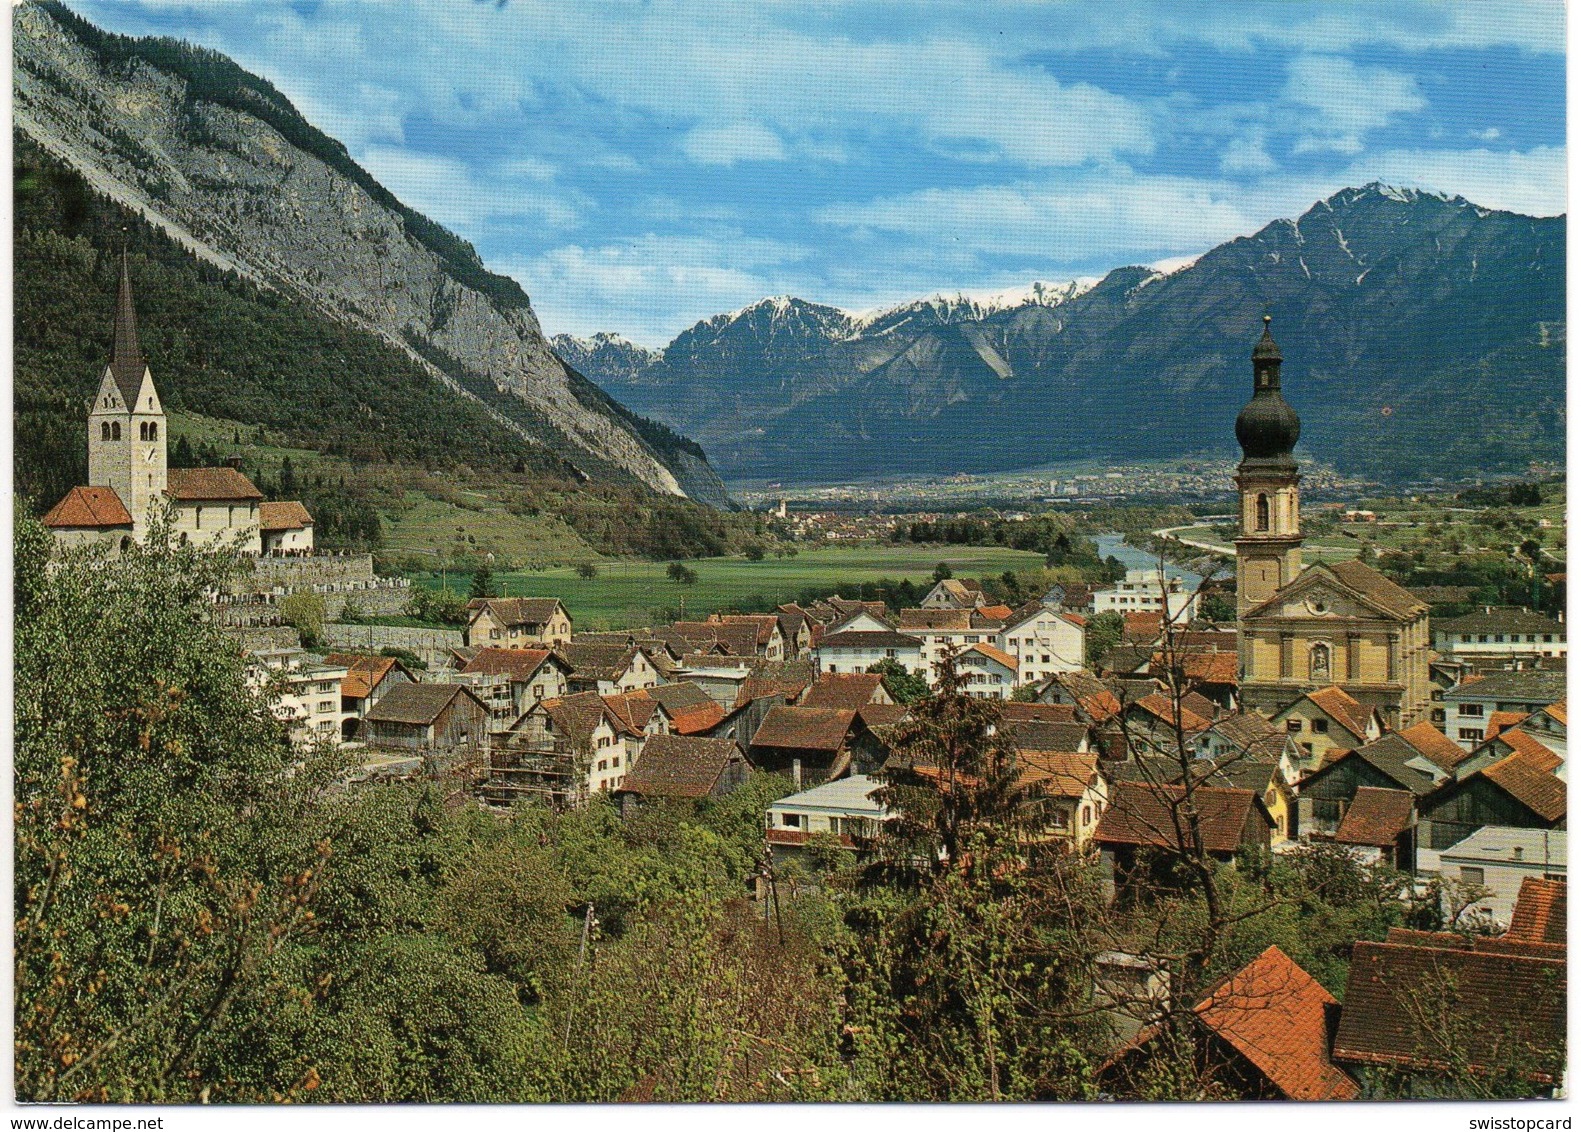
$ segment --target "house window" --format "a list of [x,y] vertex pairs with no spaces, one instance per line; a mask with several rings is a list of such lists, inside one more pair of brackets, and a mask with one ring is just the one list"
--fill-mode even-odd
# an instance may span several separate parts
[[789,828],[800,828],[801,824],[801,816],[797,814],[783,813],[781,817],[782,826]]
[[1462,866],[1460,870],[1460,878],[1463,883],[1474,885],[1483,885],[1485,876],[1484,869],[1480,867]]
[[501,635],[499,629],[491,629],[489,632],[489,636],[491,640],[499,640]]
[[1460,740],[1476,741],[1483,738],[1483,733],[1480,729],[1472,728],[1461,728],[1458,732],[1458,736]]
[[318,708],[319,713],[328,713],[335,710],[335,706],[332,700],[319,701]]
[[1082,809],[1082,815],[1081,820],[1083,825],[1091,824],[1092,818],[1092,810],[1090,805],[1084,805]]
[[1465,703],[1460,705],[1459,713],[1462,717],[1481,718],[1484,714],[1483,705],[1475,703]]
[[1292,734],[1299,733],[1302,729],[1302,721],[1298,718],[1293,718],[1286,721],[1287,732]]
[[1311,723],[1311,728],[1313,732],[1320,734],[1326,734],[1329,729],[1329,721],[1325,719],[1314,719]]
[[608,769],[608,764],[607,760],[600,760],[597,765],[597,770],[601,772]]

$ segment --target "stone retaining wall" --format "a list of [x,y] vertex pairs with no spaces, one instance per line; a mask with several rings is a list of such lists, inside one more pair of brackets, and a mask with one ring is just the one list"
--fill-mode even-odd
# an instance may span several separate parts
[[447,666],[449,662],[448,649],[462,646],[462,633],[458,630],[435,629],[395,626],[338,624],[325,624],[321,635],[324,646],[336,649],[378,654],[386,648],[400,648],[416,654],[431,667]]

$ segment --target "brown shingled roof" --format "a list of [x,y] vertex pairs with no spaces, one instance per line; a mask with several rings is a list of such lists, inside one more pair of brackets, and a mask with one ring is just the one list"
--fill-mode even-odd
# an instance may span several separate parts
[[513,682],[527,683],[552,654],[549,650],[537,649],[514,649],[487,647],[478,651],[476,655],[461,668],[462,673],[479,673],[489,675],[509,675]]
[[822,673],[814,684],[809,687],[799,702],[801,706],[855,710],[873,702],[876,695],[880,694],[883,685],[881,675],[869,673]]
[[100,486],[79,486],[72,489],[43,518],[43,525],[52,528],[100,528],[131,527],[133,519],[113,488]]
[[475,598],[468,601],[468,609],[474,614],[486,606],[494,618],[505,626],[540,626],[547,623],[561,604],[557,598]]
[[1062,798],[1080,798],[1093,783],[1097,774],[1098,754],[1094,752],[1018,750],[1016,761],[1019,782],[1024,785],[1036,785],[1047,797]]
[[835,752],[843,745],[856,718],[856,711],[850,710],[805,707],[778,704],[770,708],[752,739],[751,746],[789,750],[813,750]]
[[1393,847],[1402,833],[1409,827],[1414,808],[1414,795],[1409,792],[1362,786],[1357,791],[1335,834],[1335,840],[1341,844],[1385,848]]
[[432,725],[459,695],[476,697],[463,686],[431,683],[401,683],[387,691],[367,713],[365,720],[423,726]]
[[1451,770],[1471,754],[1449,738],[1429,721],[1424,721],[1396,733],[1432,762],[1445,770]]
[[397,659],[390,657],[348,653],[328,653],[324,658],[326,663],[348,668],[348,675],[341,681],[341,695],[350,698],[366,698],[397,665],[406,671]]
[[1000,717],[1002,722],[1034,721],[1056,723],[1072,723],[1077,722],[1075,706],[1066,704],[1048,704],[1007,701],[999,705]]
[[263,501],[263,495],[250,479],[234,468],[224,467],[168,469],[166,495],[178,501]]
[[648,738],[636,763],[620,787],[622,791],[648,796],[684,798],[699,798],[709,795],[732,761],[745,757],[735,740],[673,735],[656,735]]
[[[1129,781],[1117,781],[1094,837],[1100,843],[1181,849],[1190,839],[1178,836],[1174,818],[1184,804],[1185,787]],[[1203,848],[1212,853],[1232,853],[1242,845],[1242,834],[1254,809],[1271,828],[1273,824],[1257,793],[1245,789],[1197,786],[1191,795],[1198,814]]]
[[260,503],[260,529],[264,532],[300,529],[313,525],[313,519],[302,503],[298,501],[282,501]]

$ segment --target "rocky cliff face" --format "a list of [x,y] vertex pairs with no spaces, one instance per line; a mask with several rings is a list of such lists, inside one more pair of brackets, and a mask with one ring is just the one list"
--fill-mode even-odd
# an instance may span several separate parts
[[526,296],[512,281],[487,273],[469,246],[401,205],[349,159],[343,148],[308,125],[276,91],[220,56],[173,44],[109,37],[45,5],[25,4],[14,11],[14,116],[16,127],[116,201],[145,214],[200,256],[224,268],[302,297],[328,315],[396,343],[463,395],[480,401],[525,439],[556,451],[594,476],[635,479],[660,492],[722,502],[723,486],[696,449],[652,429],[647,437],[634,420],[558,357],[545,339]]

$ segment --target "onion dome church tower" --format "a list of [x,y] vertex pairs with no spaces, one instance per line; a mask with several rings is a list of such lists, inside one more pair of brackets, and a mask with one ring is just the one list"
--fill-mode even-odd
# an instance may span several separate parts
[[1264,315],[1264,334],[1253,350],[1253,396],[1235,420],[1235,434],[1244,454],[1235,479],[1240,495],[1240,536],[1235,541],[1237,564],[1237,617],[1267,600],[1297,577],[1302,567],[1298,469],[1292,453],[1300,434],[1300,419],[1280,393],[1282,355],[1270,332],[1271,316]]

